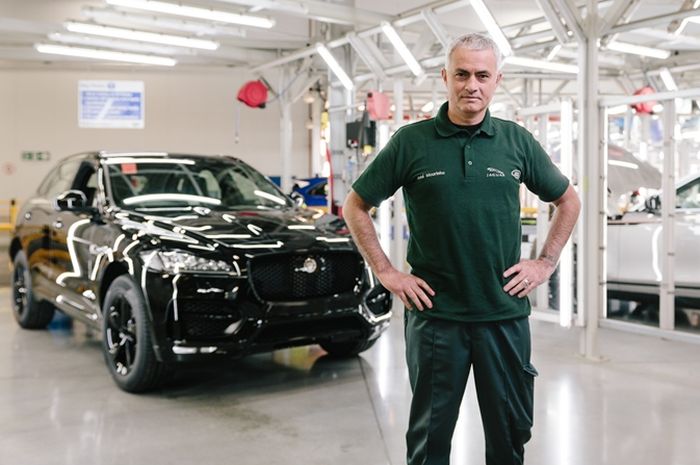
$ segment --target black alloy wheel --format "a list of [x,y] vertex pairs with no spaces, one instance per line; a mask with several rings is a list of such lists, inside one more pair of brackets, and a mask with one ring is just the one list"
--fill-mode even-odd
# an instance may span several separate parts
[[111,304],[105,317],[106,321],[105,342],[107,346],[112,365],[117,373],[122,376],[129,375],[135,360],[137,339],[135,330],[136,324],[129,301],[122,295],[118,295]]
[[16,254],[13,261],[14,267],[12,277],[12,302],[13,314],[16,320],[21,327],[27,329],[45,329],[53,318],[54,312],[54,307],[47,301],[38,300],[33,292],[30,270],[24,252],[20,250]]
[[127,275],[122,275],[111,283],[103,304],[103,320],[102,329],[104,358],[115,383],[123,390],[129,392],[142,392],[156,388],[164,381],[166,371],[165,364],[157,360],[153,345],[151,333],[151,324],[145,300],[139,286]]

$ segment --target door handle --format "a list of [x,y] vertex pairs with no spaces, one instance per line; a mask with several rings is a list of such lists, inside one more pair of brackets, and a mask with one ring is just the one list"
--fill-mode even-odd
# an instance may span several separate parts
[[54,220],[53,227],[57,229],[61,229],[63,226],[63,222],[59,219],[55,221]]

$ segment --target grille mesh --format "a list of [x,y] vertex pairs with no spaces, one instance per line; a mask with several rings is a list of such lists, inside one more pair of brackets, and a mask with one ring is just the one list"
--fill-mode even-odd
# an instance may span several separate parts
[[190,300],[182,300],[178,302],[179,319],[183,327],[185,336],[190,340],[203,339],[222,338],[230,336],[224,332],[230,325],[241,319],[240,313],[236,310],[227,306],[222,301]]
[[[249,269],[254,289],[262,300],[273,302],[301,300],[351,292],[361,278],[363,267],[362,261],[358,254],[351,252],[335,252],[318,254],[278,254],[256,257],[252,259]],[[316,269],[312,272],[305,272],[305,262],[310,259],[316,263]]]

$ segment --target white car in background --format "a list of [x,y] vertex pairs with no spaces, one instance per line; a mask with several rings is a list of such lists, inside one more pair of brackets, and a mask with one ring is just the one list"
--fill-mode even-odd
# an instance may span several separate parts
[[[658,298],[660,287],[662,263],[661,249],[662,235],[660,208],[661,202],[659,195],[653,195],[646,200],[644,208],[639,211],[632,211],[609,220],[607,256],[608,266],[608,297],[613,298],[646,302],[653,302]],[[677,184],[675,203],[675,283],[676,302],[679,307],[700,309],[700,172],[684,179]],[[685,310],[691,326],[700,326],[700,310]]]

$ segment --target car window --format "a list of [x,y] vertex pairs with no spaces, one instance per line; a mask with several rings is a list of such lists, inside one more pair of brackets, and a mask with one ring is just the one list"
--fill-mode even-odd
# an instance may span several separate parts
[[690,184],[683,187],[678,191],[677,195],[676,208],[682,208],[687,209],[700,208],[700,178],[694,181]]
[[115,157],[106,160],[110,194],[116,205],[133,208],[147,208],[189,206],[193,205],[218,206],[225,208],[254,207],[271,208],[290,207],[292,203],[270,180],[243,162],[213,158],[167,158]]
[[72,159],[60,163],[47,177],[41,185],[39,191],[40,194],[45,197],[53,197],[71,188],[76,174],[82,162],[82,159]]

